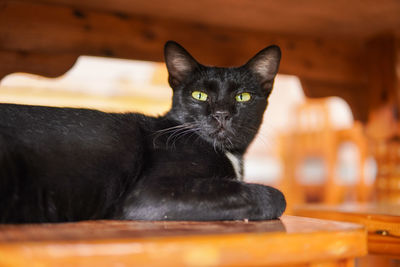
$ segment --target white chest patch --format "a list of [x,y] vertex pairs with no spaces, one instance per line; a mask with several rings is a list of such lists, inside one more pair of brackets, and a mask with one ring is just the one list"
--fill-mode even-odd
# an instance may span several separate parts
[[241,160],[238,156],[236,156],[233,154],[229,152],[226,152],[225,154],[230,161],[234,169],[236,175],[238,179],[238,180],[242,181],[243,179],[243,174]]

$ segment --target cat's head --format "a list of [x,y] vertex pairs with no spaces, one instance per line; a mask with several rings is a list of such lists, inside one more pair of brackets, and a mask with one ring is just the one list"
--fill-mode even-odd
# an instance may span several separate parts
[[242,66],[233,68],[225,68],[204,66],[199,63],[181,46],[175,42],[170,41],[165,44],[165,58],[169,76],[169,82],[174,92],[172,108],[168,115],[178,122],[194,129],[201,137],[220,149],[230,151],[244,152],[256,134],[262,122],[263,115],[268,103],[268,99],[279,67],[281,52],[279,46],[270,46],[262,50]]

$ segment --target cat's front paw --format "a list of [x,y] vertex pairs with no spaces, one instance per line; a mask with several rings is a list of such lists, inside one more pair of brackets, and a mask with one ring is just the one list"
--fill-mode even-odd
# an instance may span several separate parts
[[277,219],[282,215],[286,208],[286,201],[284,196],[282,192],[272,187],[256,184],[247,184],[250,186],[255,203],[251,206],[250,215],[251,215],[249,219],[258,220],[264,220]]

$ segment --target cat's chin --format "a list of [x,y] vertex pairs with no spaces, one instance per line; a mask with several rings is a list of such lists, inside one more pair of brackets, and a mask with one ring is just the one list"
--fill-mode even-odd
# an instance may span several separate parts
[[230,150],[235,148],[234,145],[234,141],[233,143],[232,137],[230,137],[228,132],[225,130],[219,130],[210,133],[204,134],[203,137],[206,141],[210,143],[214,148],[215,149],[219,148],[217,149],[224,151]]
[[216,131],[213,133],[211,135],[212,138],[220,142],[222,142],[228,138],[229,138],[226,130],[221,129],[221,130]]

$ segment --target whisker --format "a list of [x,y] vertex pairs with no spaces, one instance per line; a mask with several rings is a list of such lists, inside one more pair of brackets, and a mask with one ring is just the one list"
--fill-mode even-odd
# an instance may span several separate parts
[[[187,143],[187,141],[191,139],[193,135],[197,133],[200,132],[198,131],[202,129],[201,128],[197,128],[196,131],[193,131],[186,140],[185,143],[186,145]],[[194,141],[195,143],[198,139],[199,137],[200,139],[200,135],[198,134],[197,135],[197,137]]]
[[177,131],[177,132],[173,134],[173,137],[172,136],[171,134],[171,138],[173,138],[173,142],[173,144],[175,144],[177,140],[178,140],[186,135],[190,133],[196,132],[199,129],[195,128],[188,128],[190,129],[185,129],[181,131]]
[[192,124],[188,123],[184,123],[186,124],[183,124],[167,128],[156,131],[152,134],[156,136],[153,139],[153,147],[157,146],[156,145],[156,140],[160,137],[167,134],[172,133],[171,135],[173,135],[181,130],[183,130],[188,129],[192,127]]
[[229,137],[227,137],[227,140],[230,144],[233,149],[234,144],[233,146],[233,144]]
[[166,143],[166,149],[169,149],[169,145],[171,144],[171,148],[175,148],[176,141],[181,138],[187,134],[200,130],[200,128],[198,127],[194,127],[197,125],[193,124],[186,124],[185,127],[181,127],[177,129],[173,129],[168,132],[169,134],[170,132],[170,136],[168,136]]
[[169,135],[166,141],[166,149],[168,149],[169,145],[168,147],[170,140],[171,142],[171,139],[175,137],[179,132],[180,134],[180,130],[181,131],[184,129],[180,129],[173,131],[170,136]]
[[216,146],[216,141],[214,138],[213,143],[213,147],[215,152],[217,153]]
[[183,128],[187,128],[192,127],[192,125],[188,123],[184,124],[183,124],[167,128],[159,130],[154,132],[153,135],[164,134],[170,132],[170,131],[179,129]]
[[172,145],[175,149],[175,145],[178,140],[190,134],[191,134],[191,135],[199,130],[199,128],[195,129],[188,129],[175,135],[174,139],[172,141]]

